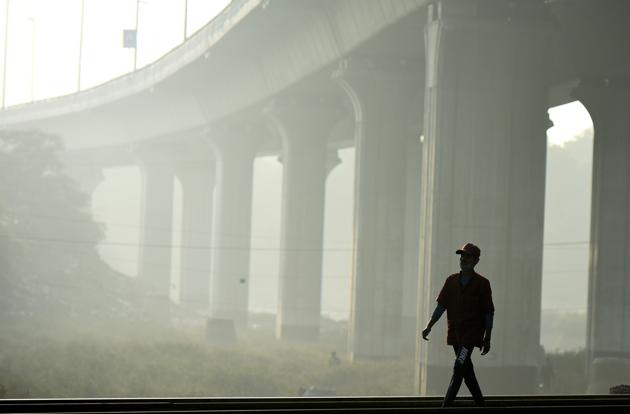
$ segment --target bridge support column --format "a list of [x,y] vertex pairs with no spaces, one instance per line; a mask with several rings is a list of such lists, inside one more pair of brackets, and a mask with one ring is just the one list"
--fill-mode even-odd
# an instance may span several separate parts
[[170,305],[171,277],[172,231],[173,204],[174,165],[167,150],[157,148],[140,150],[139,156],[142,178],[141,215],[139,261],[138,276],[144,292],[147,296],[149,310],[163,313]]
[[417,133],[407,141],[406,156],[406,176],[404,240],[403,273],[402,325],[403,354],[414,356],[417,337],[416,332],[418,301],[418,289],[419,277],[418,273],[420,220],[420,200],[422,144],[420,140],[420,132],[418,128]]
[[215,171],[216,166],[213,158],[204,160],[195,160],[177,165],[176,173],[182,185],[182,232],[181,243],[184,247],[181,252],[181,263],[179,293],[179,303],[189,309],[206,312],[209,304],[211,264],[213,198]]
[[422,93],[421,82],[414,82],[413,74],[418,74],[417,68],[409,70],[398,62],[347,61],[334,76],[347,93],[353,105],[355,114],[355,144],[356,152],[353,272],[351,290],[351,312],[349,324],[349,351],[352,359],[373,358],[395,358],[401,356],[402,334],[402,313],[405,230],[405,167],[407,143],[413,133],[407,122],[407,116],[413,96]]
[[282,139],[283,145],[283,178],[279,295],[278,313],[276,320],[276,336],[286,340],[317,341],[319,336],[321,306],[324,205],[326,179],[329,172],[327,143],[329,134],[343,112],[323,102],[308,102],[299,98],[289,101],[276,101],[267,111]]
[[630,308],[627,301],[630,296],[630,188],[630,119],[627,112],[630,107],[630,80],[595,79],[581,83],[574,95],[588,108],[594,124],[594,150],[591,233],[591,253],[587,329],[587,349],[588,393],[607,394],[612,386],[627,383],[630,373]]
[[248,313],[250,250],[252,205],[253,165],[255,159],[257,147],[260,142],[260,132],[255,130],[254,126],[244,121],[243,125],[232,125],[213,128],[209,133],[217,164],[217,177],[215,193],[211,271],[210,307],[207,333],[209,341],[220,344],[230,344],[236,340],[236,331],[246,328]]
[[[427,55],[422,194],[420,211],[422,215],[420,267],[425,283],[420,290],[424,293],[426,305],[419,315],[418,330],[423,330],[436,304],[435,300],[447,276],[460,270],[455,249],[469,240],[481,247],[481,259],[477,271],[490,279],[496,308],[491,353],[484,357],[475,357],[476,370],[483,392],[490,394],[530,394],[535,392],[536,369],[539,362],[541,288],[547,111],[546,46],[550,33],[542,2],[439,1],[430,6],[425,34]],[[445,345],[446,315],[434,328],[429,342],[420,340],[417,352],[418,384],[421,394],[444,394],[452,371],[453,351]]]

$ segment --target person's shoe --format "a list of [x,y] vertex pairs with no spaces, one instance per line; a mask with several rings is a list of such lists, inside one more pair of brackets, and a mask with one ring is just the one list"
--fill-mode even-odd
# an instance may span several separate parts
[[450,407],[454,406],[454,399],[448,398],[449,397],[448,395],[443,399],[441,407]]
[[484,400],[475,400],[475,404],[479,407],[486,407],[486,404]]

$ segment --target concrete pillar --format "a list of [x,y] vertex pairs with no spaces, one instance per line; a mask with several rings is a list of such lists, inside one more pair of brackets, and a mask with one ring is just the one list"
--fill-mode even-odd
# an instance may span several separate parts
[[172,234],[173,200],[174,168],[173,160],[168,150],[163,148],[138,149],[138,155],[140,162],[142,182],[140,229],[140,239],[138,276],[145,294],[151,301],[149,305],[157,310],[164,311],[163,305],[170,302],[171,276]]
[[582,81],[574,95],[588,108],[594,125],[593,190],[591,228],[591,253],[587,329],[587,369],[589,377],[588,392],[608,394],[610,386],[626,383],[630,375],[630,244],[630,130],[630,79],[591,79]]
[[419,276],[418,272],[419,250],[420,216],[421,153],[422,145],[420,138],[420,130],[414,137],[408,139],[407,143],[405,167],[406,171],[405,188],[405,215],[404,238],[403,276],[402,320],[403,354],[414,356],[417,337],[416,333],[418,300],[418,290]]
[[[425,134],[422,171],[420,272],[425,282],[419,290],[426,299],[418,319],[418,333],[425,326],[436,304],[435,300],[447,276],[460,270],[455,250],[469,240],[481,247],[481,260],[476,270],[491,281],[496,310],[491,354],[484,357],[474,354],[475,364],[482,389],[487,394],[534,394],[540,339],[540,318],[547,110],[547,45],[550,32],[543,2],[477,1],[445,1],[434,2],[429,8],[425,33],[426,57]],[[434,328],[429,342],[418,340],[418,386],[421,394],[444,394],[452,371],[453,351],[446,344],[446,315]]]
[[181,241],[182,247],[179,292],[179,303],[190,310],[204,311],[208,310],[210,289],[212,234],[213,200],[215,171],[216,167],[213,159],[209,158],[204,160],[194,160],[178,163],[176,173],[182,185],[182,232]]
[[345,62],[334,77],[347,93],[353,105],[355,116],[355,146],[356,150],[354,250],[351,292],[351,312],[349,324],[349,351],[352,359],[369,358],[391,358],[400,356],[402,340],[402,313],[405,230],[405,166],[407,145],[411,130],[407,123],[408,109],[414,95],[422,93],[419,82],[414,82],[413,74],[418,75],[417,67],[396,61],[383,62],[354,60]]
[[217,172],[215,194],[211,267],[211,281],[208,329],[208,340],[217,343],[232,343],[235,339],[234,332],[246,328],[248,311],[250,251],[252,203],[253,165],[257,149],[261,139],[261,133],[254,125],[244,122],[240,124],[235,124],[213,128],[208,133],[217,164]]
[[278,312],[276,320],[276,336],[285,340],[316,341],[319,336],[321,306],[323,233],[325,188],[329,167],[327,144],[329,136],[335,124],[343,114],[342,110],[329,102],[315,102],[297,98],[274,102],[267,111],[268,116],[272,119],[282,139],[283,147],[283,178],[279,294]]

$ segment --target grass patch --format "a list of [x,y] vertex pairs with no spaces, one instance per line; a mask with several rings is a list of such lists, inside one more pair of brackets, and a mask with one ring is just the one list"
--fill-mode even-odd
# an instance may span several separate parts
[[[335,348],[339,343],[339,337],[314,345],[292,345],[276,341],[268,331],[253,331],[243,338],[239,346],[227,349],[208,345],[203,338],[203,331],[198,327],[177,328],[140,323],[91,323],[67,321],[53,324],[48,323],[12,325],[3,328],[4,335],[0,341],[0,385],[5,398],[47,398],[52,397],[79,398],[128,397],[211,397],[296,396],[299,388],[312,386],[336,390],[338,395],[410,395],[413,390],[413,364],[411,360],[384,361],[349,363],[341,349]],[[338,366],[329,366],[328,359],[332,349],[336,349],[343,362]]]
[[[271,316],[258,316],[254,318],[256,328],[241,336],[238,347],[228,348],[212,346],[205,342],[203,324],[181,324],[176,327],[143,322],[65,320],[56,322],[32,321],[17,323],[0,323],[3,334],[0,338],[0,398],[85,398],[162,397],[260,397],[297,396],[299,388],[315,387],[335,390],[337,395],[413,395],[414,362],[412,357],[403,357],[397,360],[349,362],[345,350],[345,325],[328,322],[322,324],[322,338],[319,344],[289,344],[275,340]],[[584,394],[586,390],[584,351],[547,354],[553,370],[553,376],[539,392],[546,394]],[[331,350],[336,350],[342,362],[337,367],[328,365]]]

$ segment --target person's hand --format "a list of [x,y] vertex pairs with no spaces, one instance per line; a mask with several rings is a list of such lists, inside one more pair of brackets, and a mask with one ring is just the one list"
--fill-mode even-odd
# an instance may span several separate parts
[[485,355],[490,351],[491,347],[491,341],[490,337],[484,337],[483,342],[481,355]]
[[422,332],[422,337],[423,339],[428,341],[428,336],[431,331],[431,329],[430,327],[426,327]]

